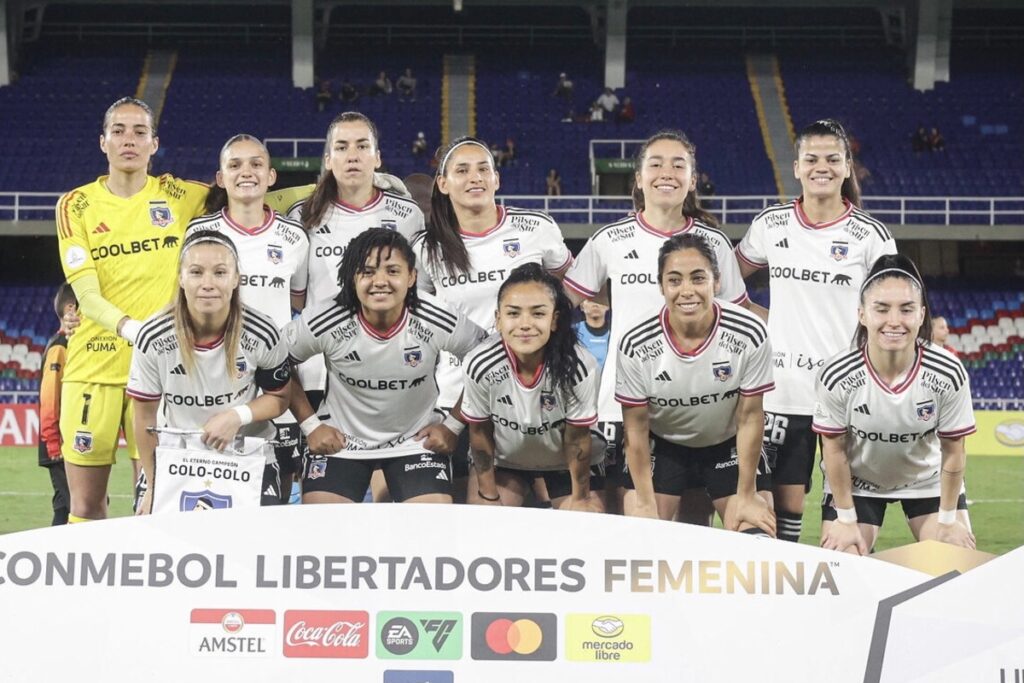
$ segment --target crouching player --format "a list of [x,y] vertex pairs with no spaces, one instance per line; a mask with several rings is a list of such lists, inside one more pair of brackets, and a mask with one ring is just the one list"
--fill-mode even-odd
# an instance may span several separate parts
[[629,330],[619,343],[615,398],[623,405],[627,475],[624,513],[668,520],[674,519],[682,491],[704,486],[728,529],[775,535],[775,519],[767,492],[770,485],[762,444],[763,426],[762,395],[773,387],[770,348],[766,327],[757,316],[736,305],[715,300],[720,273],[713,248],[699,235],[681,234],[666,240],[658,255],[658,282],[665,301],[660,311]]
[[822,516],[822,547],[864,555],[874,547],[888,503],[900,502],[913,535],[919,540],[932,539],[970,548],[976,547],[967,511],[964,483],[965,455],[964,437],[976,431],[967,373],[956,356],[930,341],[931,331],[924,284],[913,262],[904,256],[888,255],[877,259],[861,289],[855,350],[837,355],[822,368],[817,380],[813,429],[823,436],[823,455],[826,477]]
[[309,454],[304,465],[303,503],[346,503],[362,501],[373,471],[382,470],[392,498],[397,502],[452,503],[450,456],[460,422],[448,417],[444,426],[434,408],[439,392],[434,378],[439,352],[448,351],[461,359],[486,337],[483,330],[460,314],[445,309],[428,295],[418,295],[416,288],[416,258],[407,240],[398,232],[384,228],[370,228],[349,242],[339,269],[340,294],[325,305],[308,307],[286,329],[290,355],[295,363],[323,354],[328,374],[328,390],[321,408],[323,423],[300,391],[292,391],[292,410],[308,437]]
[[496,332],[466,359],[462,415],[469,423],[474,466],[470,472],[468,502],[521,506],[538,472],[542,475],[553,506],[568,509],[602,511],[601,500],[590,487],[592,472],[600,480],[595,490],[603,489],[603,472],[598,469],[606,448],[605,440],[589,428],[597,422],[596,400],[600,375],[595,358],[578,343],[575,327],[571,323],[572,305],[557,279],[536,262],[517,266],[498,290]]
[[[170,309],[157,314],[143,325],[133,356],[127,391],[134,401],[134,424],[140,456],[149,486],[138,509],[141,515],[151,511],[154,479],[156,436],[146,430],[157,425],[158,401],[166,399],[162,426],[180,429],[201,429],[203,444],[221,451],[238,435],[273,439],[276,432],[271,420],[285,412],[290,371],[286,351],[273,320],[240,304],[238,255],[231,240],[217,231],[197,230],[190,233],[181,247],[178,294]],[[261,490],[263,506],[280,503],[280,485],[276,461],[266,466]]]

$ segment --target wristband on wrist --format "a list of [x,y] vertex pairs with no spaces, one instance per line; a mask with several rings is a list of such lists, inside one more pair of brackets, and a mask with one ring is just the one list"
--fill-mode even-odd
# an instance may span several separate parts
[[461,434],[467,426],[449,413],[444,419],[441,424],[457,436]]
[[248,405],[241,405],[232,407],[234,412],[238,415],[241,421],[241,425],[243,426],[251,424],[253,420],[253,415],[251,410]]
[[940,508],[938,511],[938,518],[937,520],[939,524],[949,525],[955,523],[957,518],[957,509],[947,510]]
[[322,425],[322,423],[318,416],[314,413],[301,422],[299,426],[303,434],[308,437],[313,431]]
[[478,496],[482,499],[489,502],[496,502],[500,500],[500,494],[497,494],[493,497],[489,497],[483,494],[482,491],[478,487]]
[[848,508],[842,508],[836,507],[835,509],[837,516],[837,522],[845,524],[856,524],[858,520],[855,508],[854,507]]
[[142,323],[136,320],[129,318],[124,321],[120,326],[120,330],[118,333],[121,337],[134,345],[142,328]]

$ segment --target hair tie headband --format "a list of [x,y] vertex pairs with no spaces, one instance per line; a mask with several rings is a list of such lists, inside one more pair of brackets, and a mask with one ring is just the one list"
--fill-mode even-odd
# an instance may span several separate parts
[[455,150],[464,145],[470,144],[475,145],[486,151],[491,158],[493,166],[493,157],[489,149],[485,145],[480,142],[475,140],[468,139],[457,143],[449,149],[447,153],[443,157],[439,166],[439,174],[444,175],[447,163],[449,159]]
[[210,231],[210,232],[194,239],[187,240],[181,249],[180,259],[183,260],[186,252],[196,245],[206,243],[212,243],[221,245],[229,249],[237,262],[239,259],[237,249],[232,241],[219,233]]
[[917,276],[903,268],[885,268],[867,278],[862,285],[860,290],[862,295],[864,293],[871,282],[883,276],[888,274],[901,276],[912,281],[919,289],[923,291],[923,285]]

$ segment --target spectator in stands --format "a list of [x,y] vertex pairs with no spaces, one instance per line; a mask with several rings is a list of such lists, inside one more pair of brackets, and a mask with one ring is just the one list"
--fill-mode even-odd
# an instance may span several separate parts
[[601,95],[597,98],[596,102],[603,110],[606,116],[607,117],[614,113],[620,102],[614,91],[610,88],[606,87]]
[[562,98],[567,103],[571,104],[573,93],[574,85],[571,79],[568,78],[566,72],[559,73],[559,78],[556,84],[552,97]]
[[381,71],[369,90],[369,94],[372,96],[381,95],[390,95],[393,91],[393,85],[391,80],[387,75],[385,71]]
[[578,305],[585,317],[576,324],[578,337],[580,341],[595,358],[598,362],[599,367],[603,367],[606,359],[610,337],[610,326],[608,320],[608,313],[610,309],[607,303],[591,299],[586,299]]
[[701,172],[698,181],[696,185],[696,189],[699,195],[703,197],[709,197],[714,195],[715,191],[715,186],[706,172]]
[[342,83],[339,90],[339,98],[344,104],[352,103],[358,100],[360,96],[357,88],[346,78]]
[[323,112],[329,105],[333,97],[331,89],[331,83],[329,79],[322,79],[319,84],[319,87],[316,96],[317,107],[319,112]]
[[39,465],[48,470],[53,490],[52,504],[53,514],[51,526],[67,524],[70,509],[70,496],[61,448],[61,438],[59,426],[62,382],[67,346],[67,339],[64,323],[65,315],[76,316],[78,304],[73,288],[65,282],[58,289],[54,302],[55,311],[61,322],[60,329],[49,340],[43,354],[39,400]]
[[605,109],[599,103],[595,101],[591,106],[588,121],[591,122],[604,122]]
[[932,319],[931,338],[932,343],[937,345],[956,355],[958,351],[948,344],[949,334],[949,330],[948,323],[945,317],[941,316],[937,316]]
[[561,181],[560,175],[556,169],[552,168],[549,171],[545,179],[546,185],[546,196],[559,196],[562,194]]
[[420,131],[417,135],[417,138],[412,142],[411,151],[412,155],[417,158],[423,156],[427,151],[427,143],[424,132]]
[[505,142],[504,148],[502,149],[503,159],[503,165],[514,165],[517,159],[516,144],[514,138],[510,136],[507,136]]
[[945,148],[944,138],[939,130],[935,127],[933,127],[928,136],[928,147],[931,152],[943,152]]
[[710,210],[713,204],[706,199],[713,196],[715,191],[715,186],[706,172],[701,172],[696,184],[696,190],[699,197],[701,198],[700,205],[703,209]]
[[406,68],[404,74],[400,76],[396,83],[399,101],[404,102],[408,99],[409,101],[416,102],[417,79],[413,75],[412,68]]
[[918,153],[925,151],[929,149],[929,137],[927,131],[922,124],[912,136],[911,141],[913,152]]
[[616,115],[616,123],[631,123],[635,121],[636,115],[635,107],[630,97],[626,96],[623,100],[622,105]]
[[[68,358],[62,392],[62,448],[71,496],[70,523],[107,518],[107,488],[118,445],[118,434],[123,425],[130,456],[138,460],[130,403],[125,393],[132,348],[145,320],[169,302],[176,291],[177,260],[181,239],[189,221],[201,212],[209,189],[205,185],[164,175],[159,178],[148,176],[150,162],[159,146],[152,109],[142,100],[126,96],[111,105],[104,116],[99,145],[107,158],[109,174],[60,197],[56,210],[59,254],[68,281],[75,290],[82,315],[81,325],[68,341]],[[133,243],[160,244],[159,248],[112,258],[94,258],[99,249]],[[154,227],[159,228],[160,239],[154,238]]]

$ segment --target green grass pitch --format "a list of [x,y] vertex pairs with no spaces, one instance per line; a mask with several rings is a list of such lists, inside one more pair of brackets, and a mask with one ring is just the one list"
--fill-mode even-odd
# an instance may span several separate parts
[[[1024,458],[1009,457],[970,456],[967,469],[967,486],[972,522],[980,550],[1000,554],[1024,545]],[[50,481],[47,472],[36,464],[36,449],[32,447],[0,447],[0,534],[46,526],[52,518]],[[132,491],[131,465],[123,450],[112,471],[110,490],[112,516],[131,515],[130,496]],[[911,543],[913,539],[898,506],[890,505],[888,510],[877,548],[882,550]],[[816,471],[814,486],[807,498],[802,543],[818,544],[820,525],[821,477]]]

